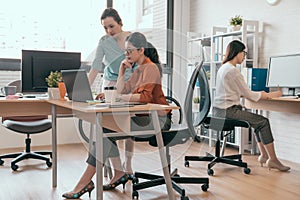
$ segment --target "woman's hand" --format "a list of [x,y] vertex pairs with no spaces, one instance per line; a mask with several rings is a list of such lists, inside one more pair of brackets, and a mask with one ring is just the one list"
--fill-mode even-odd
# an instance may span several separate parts
[[278,86],[277,89],[277,91],[270,92],[268,93],[264,91],[260,92],[262,93],[261,99],[269,99],[281,97],[283,95],[281,90]]
[[272,92],[268,93],[270,94],[270,98],[277,98],[282,96],[283,94],[280,88],[278,87],[277,86],[277,91]]
[[98,100],[103,100],[105,97],[104,93],[99,93],[96,97],[95,99]]
[[134,64],[130,62],[126,59],[125,59],[121,62],[120,69],[123,69],[125,71],[126,68],[130,68],[131,69],[133,65]]

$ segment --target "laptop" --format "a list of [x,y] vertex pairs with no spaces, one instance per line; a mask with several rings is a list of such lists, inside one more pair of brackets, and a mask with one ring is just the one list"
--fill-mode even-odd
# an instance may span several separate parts
[[[100,101],[94,100],[93,97],[90,85],[88,79],[86,71],[83,69],[75,69],[73,70],[61,70],[62,76],[62,78],[65,84],[68,96],[69,99],[76,102],[93,102],[100,103]],[[96,104],[96,106],[108,106],[112,108],[123,107],[129,107],[137,105],[143,105],[147,103],[137,102],[124,102],[120,101],[122,102],[117,102],[113,104]]]
[[68,98],[73,101],[78,102],[85,102],[94,100],[93,97],[90,85],[88,79],[86,71],[83,69],[75,69],[71,70],[61,70],[62,76],[62,78],[65,84],[67,92]]

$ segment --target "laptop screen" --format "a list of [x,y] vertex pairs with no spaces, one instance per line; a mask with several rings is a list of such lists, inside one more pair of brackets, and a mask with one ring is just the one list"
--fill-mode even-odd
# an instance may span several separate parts
[[86,71],[83,69],[77,69],[73,70],[61,70],[63,80],[65,84],[68,96],[69,99],[73,101],[80,102],[85,102],[89,100],[93,100],[93,97],[90,85],[88,79]]

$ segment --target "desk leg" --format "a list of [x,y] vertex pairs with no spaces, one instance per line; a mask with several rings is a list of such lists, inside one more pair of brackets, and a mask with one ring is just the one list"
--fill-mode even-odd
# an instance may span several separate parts
[[102,119],[102,113],[96,113],[96,199],[98,200],[102,200],[103,198],[103,169],[102,171],[103,165],[103,138]]
[[52,105],[52,187],[56,187],[57,185],[57,118],[56,105]]
[[166,151],[163,142],[160,125],[159,126],[159,121],[157,111],[151,111],[151,114],[153,122],[154,128],[156,135],[157,144],[159,149],[160,157],[163,169],[164,176],[168,194],[169,200],[174,200],[175,198],[173,191],[172,184],[172,183],[168,166],[168,163],[166,157]]

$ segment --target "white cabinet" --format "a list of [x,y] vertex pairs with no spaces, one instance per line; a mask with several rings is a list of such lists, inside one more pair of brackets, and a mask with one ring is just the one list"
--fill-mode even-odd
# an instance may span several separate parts
[[[225,55],[227,45],[233,40],[240,40],[246,45],[248,53],[245,60],[239,67],[242,73],[242,74],[246,76],[245,72],[247,67],[258,68],[258,50],[259,22],[252,20],[243,20],[243,25],[239,31],[228,31],[228,27],[212,27],[212,32],[210,36],[205,36],[201,34],[197,33],[189,33],[188,46],[188,64],[187,77],[190,77],[193,69],[196,63],[202,60],[204,61],[204,67],[207,71],[208,78],[209,78],[211,97],[213,102],[214,97],[216,81],[216,75],[219,68],[222,64],[222,61]],[[243,153],[245,149],[250,149],[249,141],[251,136],[244,132],[249,130],[247,130],[243,130],[243,134],[233,134],[232,140],[228,143],[239,147],[240,153]],[[200,132],[200,136],[209,139],[210,146],[214,140],[214,135],[215,135],[213,131],[200,130],[197,127],[197,131]],[[240,132],[241,128],[235,131]],[[247,77],[244,78],[247,80]]]

